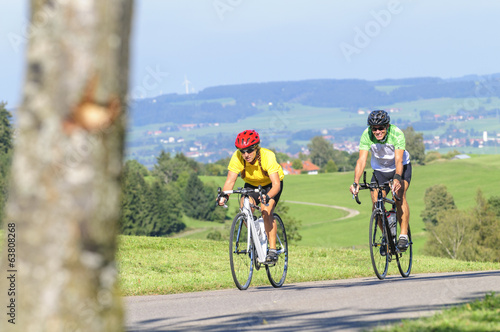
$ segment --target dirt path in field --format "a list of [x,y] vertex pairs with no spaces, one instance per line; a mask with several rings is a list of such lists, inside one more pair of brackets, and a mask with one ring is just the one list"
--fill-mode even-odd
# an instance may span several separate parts
[[171,236],[171,238],[179,238],[194,234],[202,232],[208,229],[209,228],[195,228],[197,229],[193,229],[179,233],[174,234],[176,235]]
[[307,205],[324,207],[338,209],[345,211],[349,214],[345,216],[334,220],[342,220],[346,219],[351,218],[359,214],[359,211],[340,206],[315,203],[306,202],[292,201],[287,200],[286,203],[299,204]]
[[[336,209],[339,209],[347,212],[347,215],[343,217],[328,221],[337,221],[351,218],[359,214],[359,211],[340,206],[315,203],[307,202],[291,201],[287,200],[284,202],[292,204],[298,204],[314,206],[324,207]],[[172,238],[179,238],[198,233],[202,232],[208,229],[209,228],[195,228],[197,229],[192,229],[172,236]],[[318,223],[322,223],[324,222],[320,222]]]

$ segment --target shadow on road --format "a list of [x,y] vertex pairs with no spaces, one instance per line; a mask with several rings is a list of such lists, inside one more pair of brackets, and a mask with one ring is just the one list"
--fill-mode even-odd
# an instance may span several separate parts
[[[242,314],[231,314],[214,316],[203,318],[194,318],[189,312],[183,317],[169,317],[167,312],[165,318],[139,321],[128,327],[127,331],[131,332],[142,331],[232,331],[289,331],[293,332],[312,331],[358,331],[369,330],[381,325],[385,325],[401,321],[401,317],[406,319],[430,315],[434,312],[449,307],[472,301],[484,297],[484,292],[468,293],[468,297],[459,297],[458,301],[439,303],[434,304],[430,301],[424,305],[416,305],[410,304],[389,307],[383,298],[367,305],[365,301],[361,309],[345,307],[341,305],[335,310],[285,311],[277,305],[277,308],[264,311],[249,307],[249,312]],[[336,289],[343,290],[352,287],[367,287],[366,292],[372,291],[368,288],[379,285],[388,286],[389,292],[395,283],[408,283],[406,287],[412,287],[412,283],[423,280],[444,282],[454,287],[460,284],[460,280],[465,279],[488,277],[500,277],[500,271],[486,271],[484,272],[433,274],[424,274],[404,278],[397,276],[390,276],[384,280],[379,280],[375,278],[366,278],[346,281],[302,283],[285,285],[278,291],[296,293],[314,289],[327,291]],[[277,290],[267,287],[256,287],[252,290],[261,294],[266,297]],[[325,298],[324,301],[335,301],[335,298]],[[397,318],[383,318],[388,316]]]
[[[262,330],[271,331],[289,331],[293,332],[314,331],[334,331],[343,330],[360,331],[374,328],[380,325],[385,325],[398,322],[401,319],[389,319],[381,320],[380,315],[397,313],[404,314],[409,314],[413,312],[420,312],[424,311],[431,312],[443,309],[442,305],[416,307],[411,306],[388,310],[376,307],[380,304],[374,303],[374,308],[355,315],[343,315],[340,317],[328,318],[320,316],[328,316],[332,311],[285,312],[278,310],[271,310],[263,314],[259,311],[258,315],[253,313],[233,315],[216,316],[204,319],[196,320],[192,320],[188,318],[180,321],[176,318],[174,323],[168,318],[138,322],[138,328],[134,329],[128,329],[126,330],[132,332],[141,331],[209,331],[258,331]],[[221,318],[224,323],[219,323]],[[214,324],[209,324],[212,319]]]

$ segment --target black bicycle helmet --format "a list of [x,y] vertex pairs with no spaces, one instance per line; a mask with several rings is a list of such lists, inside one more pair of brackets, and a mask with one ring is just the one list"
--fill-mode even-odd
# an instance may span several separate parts
[[374,111],[373,111],[369,114],[367,122],[368,126],[379,125],[388,125],[390,122],[390,117],[385,110],[376,110]]

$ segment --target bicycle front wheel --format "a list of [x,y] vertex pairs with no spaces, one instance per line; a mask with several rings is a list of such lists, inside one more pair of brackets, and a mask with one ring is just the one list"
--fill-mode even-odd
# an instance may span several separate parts
[[412,266],[412,258],[413,254],[412,249],[412,240],[411,235],[410,226],[408,226],[408,242],[409,244],[407,250],[404,252],[398,252],[397,257],[396,255],[398,267],[400,274],[404,277],[408,277],[410,274]]
[[377,211],[373,211],[370,221],[369,234],[369,239],[370,253],[372,265],[375,273],[378,278],[382,280],[386,277],[388,269],[389,261],[389,252],[387,235],[384,226],[382,231],[378,225],[382,225],[383,221],[382,220],[383,216],[379,213]]
[[288,245],[285,227],[282,220],[279,215],[275,213],[274,217],[277,227],[276,249],[278,253],[278,261],[273,265],[265,265],[268,278],[273,287],[277,288],[283,285],[286,277],[288,264]]
[[238,289],[245,290],[249,287],[252,278],[253,270],[253,256],[254,252],[252,243],[248,248],[248,231],[245,214],[239,213],[233,220],[230,233],[229,246],[229,254],[231,271],[234,282]]

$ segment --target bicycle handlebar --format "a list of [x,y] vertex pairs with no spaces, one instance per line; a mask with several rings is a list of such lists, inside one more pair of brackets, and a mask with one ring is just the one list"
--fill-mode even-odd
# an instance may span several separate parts
[[[363,183],[359,183],[359,190],[369,189],[372,190],[377,189],[381,189],[387,192],[388,190],[386,189],[390,189],[394,199],[398,201],[402,200],[398,196],[395,192],[392,191],[392,180],[390,180],[381,184],[380,185],[374,173],[375,182],[367,183],[366,180],[366,170],[363,175]],[[352,196],[356,201],[359,204],[361,204],[357,194]],[[385,201],[391,204],[394,204],[394,201],[384,197]],[[356,184],[354,184],[354,185],[356,189]]]
[[[216,203],[217,206],[220,199],[220,198],[230,194],[240,194],[244,196],[254,192],[258,192],[262,203],[262,197],[266,194],[266,190],[261,187],[260,184],[258,188],[238,188],[235,190],[229,190],[223,191],[219,186],[218,191],[218,193]],[[223,206],[227,208],[227,204],[223,204],[225,205]],[[266,206],[268,206],[268,203],[266,204],[263,203]]]
[[[361,202],[358,197],[358,194],[354,195],[353,193],[353,199],[355,199],[358,204],[361,204]],[[356,183],[353,184],[354,186],[355,189],[357,186],[357,184]],[[361,188],[360,189],[361,191]]]

